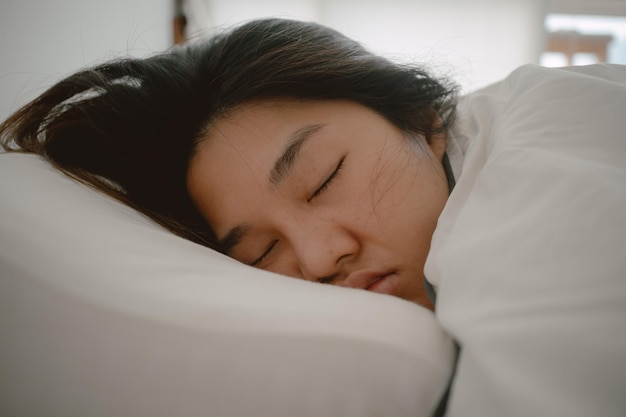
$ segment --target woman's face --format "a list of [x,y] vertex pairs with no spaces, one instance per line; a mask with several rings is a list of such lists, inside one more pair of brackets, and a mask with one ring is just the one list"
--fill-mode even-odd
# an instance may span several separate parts
[[190,195],[221,241],[227,254],[249,265],[297,278],[391,294],[431,308],[423,287],[423,269],[433,232],[448,195],[446,178],[440,161],[445,148],[444,137],[435,138],[421,146],[408,138],[397,128],[377,113],[356,103],[345,101],[317,101],[276,100],[242,105],[212,124],[192,160],[187,180]]

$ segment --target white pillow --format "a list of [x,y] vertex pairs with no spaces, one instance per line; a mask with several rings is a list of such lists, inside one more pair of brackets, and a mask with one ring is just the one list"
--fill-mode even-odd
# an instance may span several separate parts
[[172,235],[135,211],[64,176],[33,155],[0,154],[0,412],[4,416],[204,416],[344,416],[428,416],[448,383],[454,354],[452,343],[427,310],[399,299],[363,291],[322,285],[282,277],[244,266],[213,251]]
[[426,275],[438,290],[437,317],[461,344],[461,355],[449,405],[449,416],[513,416],[624,417],[626,408],[626,66],[601,65],[581,68],[551,69],[532,66],[521,67],[503,81],[464,98],[459,108],[460,118],[453,141],[466,151],[462,174],[440,218],[426,266]]

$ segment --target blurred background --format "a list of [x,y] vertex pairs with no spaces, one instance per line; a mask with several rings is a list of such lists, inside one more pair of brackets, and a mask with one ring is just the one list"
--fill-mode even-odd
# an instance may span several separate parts
[[315,21],[328,25],[359,41],[370,49],[398,61],[423,63],[458,81],[466,93],[498,80],[520,65],[532,63],[548,66],[584,65],[596,62],[626,63],[626,0],[0,0],[0,119],[4,119],[19,107],[35,97],[50,85],[80,68],[121,56],[147,56],[166,49],[179,42],[192,41],[221,28],[257,17],[276,16]]

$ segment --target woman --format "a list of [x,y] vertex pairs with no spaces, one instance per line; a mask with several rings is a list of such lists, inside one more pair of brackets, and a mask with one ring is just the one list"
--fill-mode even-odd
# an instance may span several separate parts
[[437,289],[436,318],[461,346],[448,415],[623,416],[626,406],[622,390],[626,383],[626,262],[622,252],[626,244],[626,143],[623,139],[626,121],[618,112],[626,106],[626,70],[618,65],[549,70],[534,66],[522,67],[501,82],[457,101],[455,87],[419,69],[397,65],[374,55],[333,30],[315,24],[271,19],[251,22],[209,40],[147,59],[109,63],[74,75],[56,85],[7,120],[0,130],[4,147],[42,155],[64,172],[129,204],[181,236],[219,250],[249,265],[307,280],[359,288],[394,295],[432,308],[426,290],[430,281]]
[[423,285],[423,267],[437,219],[445,203],[449,190],[444,167],[446,132],[454,121],[455,87],[428,74],[424,69],[400,66],[372,54],[353,41],[328,28],[312,23],[272,19],[252,22],[206,41],[147,59],[113,62],[78,73],[60,82],[10,118],[2,126],[3,146],[43,155],[62,171],[126,202],[182,236],[217,249],[245,263],[294,277],[392,294],[432,308]]

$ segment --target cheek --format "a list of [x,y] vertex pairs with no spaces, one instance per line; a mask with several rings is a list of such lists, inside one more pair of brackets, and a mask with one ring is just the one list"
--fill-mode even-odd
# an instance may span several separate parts
[[339,191],[339,201],[344,201],[344,215],[347,220],[364,232],[373,236],[379,236],[395,228],[394,224],[398,219],[398,211],[407,205],[406,196],[410,184],[402,177],[398,171],[389,166],[384,166],[380,160],[373,163],[363,163],[351,170],[349,175],[341,179],[348,186]]
[[379,161],[372,171],[372,174],[368,181],[368,190],[374,210],[381,213],[395,211],[401,207],[406,208],[411,205],[412,198],[419,189],[418,178],[416,170],[409,164],[404,161],[390,161],[385,162]]
[[427,158],[405,158],[404,161],[393,161],[372,172],[366,192],[368,196],[367,204],[371,213],[371,218],[377,222],[383,233],[387,232],[396,234],[396,238],[414,234],[406,232],[413,231],[421,236],[426,235],[430,239],[438,218],[447,198],[447,186],[440,176],[432,161]]

